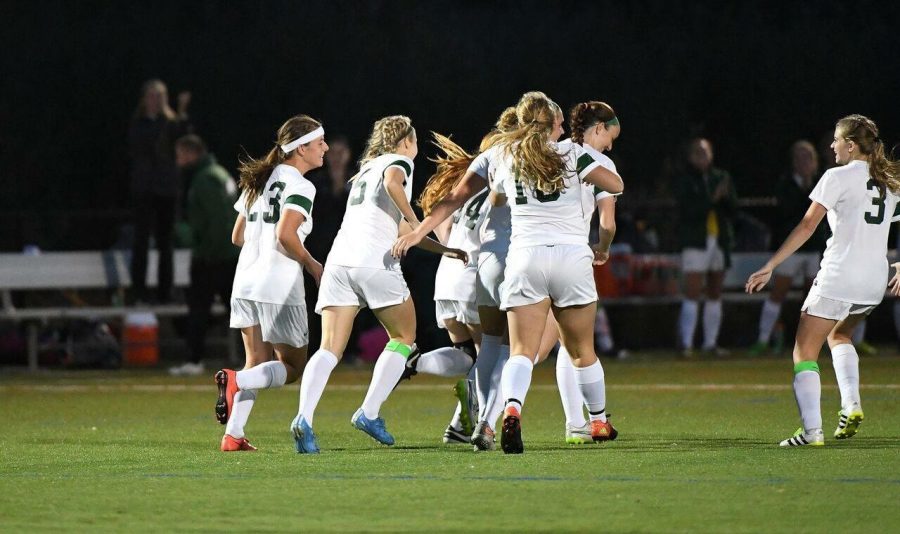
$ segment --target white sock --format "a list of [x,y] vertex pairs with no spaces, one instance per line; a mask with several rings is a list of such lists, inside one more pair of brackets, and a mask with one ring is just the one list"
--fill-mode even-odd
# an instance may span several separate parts
[[461,406],[459,402],[457,402],[456,408],[453,416],[450,423],[450,427],[461,432],[462,426],[460,418],[461,414]]
[[795,365],[795,374],[793,384],[794,391],[804,430],[808,434],[822,429],[821,403],[821,382],[817,364],[813,362],[803,362]]
[[286,368],[282,362],[278,361],[269,361],[254,367],[236,372],[236,378],[237,384],[240,389],[262,389],[277,388],[282,386],[286,383],[287,372]]
[[298,412],[312,427],[314,413],[331,373],[338,363],[338,359],[333,353],[320,348],[309,360],[304,370],[300,387]]
[[472,366],[473,362],[472,357],[465,352],[457,348],[452,347],[444,347],[422,354],[419,359],[415,369],[419,372],[445,377],[458,377],[466,374]]
[[598,420],[605,422],[607,418],[605,411],[606,400],[605,383],[605,374],[599,360],[592,364],[586,367],[578,368],[574,369],[577,384],[588,408],[589,416],[591,421]]
[[500,348],[500,336],[485,335],[482,338],[480,349],[474,367],[475,371],[476,393],[479,405],[479,418],[483,415],[491,385],[491,376],[495,365],[499,356]]
[[491,382],[485,406],[482,409],[480,415],[480,421],[486,421],[494,430],[497,421],[503,410],[504,401],[501,389],[501,382],[502,372],[509,357],[510,349],[509,345],[501,345],[499,355],[491,375]]
[[758,343],[768,344],[774,327],[780,315],[782,304],[768,299],[764,303],[761,312],[759,322],[759,332]]
[[[365,398],[361,407],[366,418],[373,419],[378,417],[381,406],[399,381],[412,348],[402,343],[391,341],[380,355],[375,365],[371,382]],[[404,353],[396,352],[401,349]]]
[[679,331],[682,348],[689,349],[693,347],[693,342],[694,334],[698,317],[699,303],[695,300],[686,299],[682,301],[682,305],[679,317]]
[[515,407],[520,413],[524,404],[525,398],[530,385],[534,363],[530,357],[522,355],[515,355],[510,357],[504,366],[501,378],[501,391],[507,407]]
[[704,344],[704,348],[709,349],[716,347],[722,319],[722,300],[707,300],[704,305],[703,318]]
[[586,422],[583,409],[584,403],[584,399],[576,380],[576,372],[568,352],[563,345],[561,346],[557,355],[556,368],[556,379],[567,424],[574,427],[582,427]]
[[864,342],[866,329],[866,320],[859,323],[852,333],[852,342],[857,345]]
[[603,351],[609,351],[613,349],[614,343],[607,315],[604,308],[601,306],[598,307],[595,319],[595,338],[597,341],[599,348]]
[[226,425],[225,433],[235,438],[240,438],[244,437],[244,428],[248,419],[256,398],[256,390],[239,390],[234,396],[231,414]]
[[859,406],[861,403],[859,389],[859,357],[855,348],[852,344],[840,344],[831,349],[833,364],[841,395],[841,404],[842,408],[847,409],[855,405]]

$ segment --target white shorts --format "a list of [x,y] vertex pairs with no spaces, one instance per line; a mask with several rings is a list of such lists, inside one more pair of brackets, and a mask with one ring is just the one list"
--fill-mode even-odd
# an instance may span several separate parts
[[682,252],[682,271],[685,273],[690,273],[716,271],[723,271],[725,264],[723,250],[718,246],[716,237],[711,236],[707,238],[707,246],[705,249],[695,248],[685,248]]
[[805,279],[811,280],[815,278],[818,272],[821,260],[821,254],[817,252],[800,252],[792,255],[779,265],[774,271],[774,275],[795,278],[801,274]]
[[593,253],[588,245],[574,245],[537,246],[511,250],[508,255],[504,281],[501,287],[501,309],[506,310],[510,308],[537,303],[549,297],[556,307],[566,307],[589,304],[597,301],[598,297],[593,276]]
[[435,303],[437,325],[441,328],[446,328],[444,321],[448,319],[453,319],[463,324],[470,325],[480,325],[480,319],[475,302],[468,302],[445,300],[436,300]]
[[493,252],[480,252],[478,259],[478,268],[476,278],[476,306],[486,306],[499,308],[501,303],[500,287],[504,279],[504,272],[506,265],[506,257]]
[[851,315],[868,315],[874,310],[877,305],[865,304],[856,304],[832,299],[819,295],[814,287],[807,296],[802,306],[801,311],[813,316],[838,321],[842,320]]
[[411,295],[401,272],[390,270],[362,267],[350,267],[326,264],[320,284],[315,312],[321,314],[323,308],[331,306],[355,306],[378,309],[403,303]]
[[307,312],[305,304],[295,305],[282,305],[237,298],[231,298],[231,306],[230,327],[239,329],[260,325],[263,341],[273,343],[284,344],[299,348],[309,344],[309,336]]

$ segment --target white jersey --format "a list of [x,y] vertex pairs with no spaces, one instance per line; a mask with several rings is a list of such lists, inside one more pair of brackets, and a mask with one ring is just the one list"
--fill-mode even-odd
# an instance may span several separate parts
[[389,167],[397,167],[405,174],[404,189],[407,201],[411,200],[412,187],[413,161],[405,156],[394,154],[385,154],[374,159],[363,165],[351,189],[341,227],[336,237],[327,260],[331,264],[349,267],[365,267],[400,271],[400,262],[391,256],[391,249],[398,236],[399,224],[403,217],[384,185],[384,174]]
[[282,164],[276,167],[267,181],[262,192],[248,211],[245,204],[246,195],[242,193],[234,207],[248,220],[244,235],[245,239],[235,276],[232,297],[268,303],[296,306],[305,303],[305,295],[302,266],[296,261],[288,257],[276,238],[276,226],[285,210],[295,210],[303,214],[305,219],[297,231],[302,243],[312,230],[313,223],[311,214],[316,191],[314,185],[309,181],[293,166]]
[[[587,183],[583,183],[584,191],[582,198],[583,205],[586,236],[590,236],[590,226],[597,203],[604,198],[619,196],[622,193],[614,194],[607,192],[592,184]],[[610,158],[587,144],[582,144],[581,147],[603,167],[618,175],[618,172],[614,163]],[[567,151],[574,142],[570,139],[559,142],[560,149]]]
[[[511,234],[511,217],[509,205],[497,206],[492,206],[487,202],[487,212],[480,233],[481,251],[498,253],[505,256],[509,246]],[[467,169],[486,179],[489,189],[494,190],[493,184],[496,179],[497,164],[500,160],[498,147],[491,147],[478,155]]]
[[495,190],[505,194],[510,205],[512,228],[510,250],[533,246],[567,244],[586,245],[585,224],[585,208],[582,198],[586,193],[582,184],[584,177],[601,164],[579,145],[572,143],[562,146],[554,143],[567,168],[563,189],[551,194],[542,193],[520,181],[511,155],[504,151],[498,168]]
[[468,254],[470,260],[468,266],[459,260],[442,256],[435,278],[435,300],[451,300],[465,302],[475,302],[475,278],[477,270],[477,259],[481,244],[479,233],[490,205],[487,199],[489,191],[485,188],[467,201],[461,208],[454,213],[453,220],[446,247],[462,249]]
[[828,240],[821,264],[821,268],[814,283],[813,291],[826,298],[857,304],[879,304],[883,298],[888,281],[887,242],[891,222],[900,219],[897,209],[898,196],[888,190],[882,199],[879,190],[869,173],[869,166],[867,162],[856,160],[842,166],[827,170],[808,197],[827,209],[827,219],[833,234]]

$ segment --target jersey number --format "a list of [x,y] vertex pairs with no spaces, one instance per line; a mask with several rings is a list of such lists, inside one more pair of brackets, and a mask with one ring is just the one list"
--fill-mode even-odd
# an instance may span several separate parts
[[866,212],[864,217],[865,221],[869,224],[877,225],[883,223],[885,212],[885,200],[873,179],[870,179],[867,183],[868,190],[875,190],[879,193],[878,197],[872,199],[872,204],[877,207],[877,213],[873,214],[869,212]]
[[271,207],[270,211],[263,214],[263,222],[275,224],[280,220],[280,212],[281,208],[280,203],[281,196],[285,186],[284,182],[276,181],[270,187],[269,192],[277,190],[273,198],[268,199]]
[[[514,172],[516,194],[515,201],[517,205],[527,204],[527,199],[524,193],[524,188],[519,178],[518,170],[517,168]],[[538,189],[534,189],[534,196],[539,202],[544,203],[557,200],[560,196],[560,192],[558,191],[548,194],[543,192]]]
[[465,212],[466,219],[465,225],[469,230],[474,229],[480,214],[481,208],[488,196],[488,191],[485,191],[473,198]]
[[360,204],[364,201],[367,184],[366,182],[362,180],[362,175],[354,182],[351,192],[350,206],[354,206]]

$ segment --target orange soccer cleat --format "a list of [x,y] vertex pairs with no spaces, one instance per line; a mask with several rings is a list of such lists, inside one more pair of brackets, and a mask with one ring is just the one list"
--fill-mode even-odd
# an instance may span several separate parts
[[607,421],[593,420],[591,423],[591,434],[593,441],[597,442],[610,441],[615,440],[618,434],[617,430],[612,425],[607,419]]
[[244,451],[257,451],[257,448],[252,445],[245,437],[237,438],[230,436],[232,435],[225,434],[222,439],[221,444],[221,451],[225,452]]
[[237,384],[235,371],[228,369],[221,369],[215,374],[215,379],[218,389],[218,397],[215,406],[215,414],[216,418],[220,424],[226,424],[230,416],[232,409],[234,396],[239,389]]

